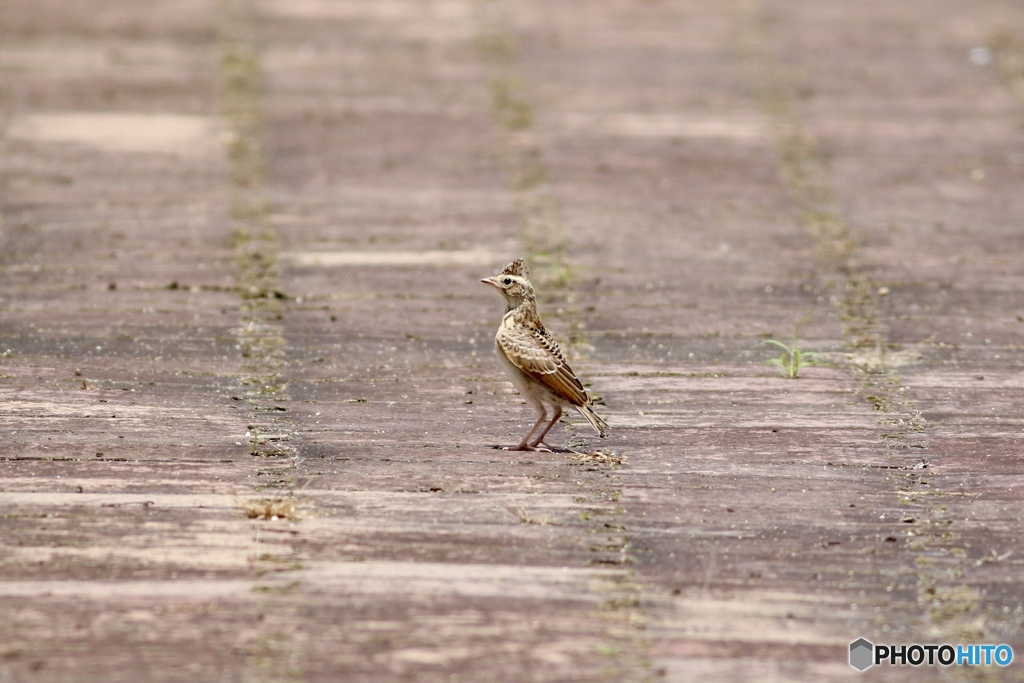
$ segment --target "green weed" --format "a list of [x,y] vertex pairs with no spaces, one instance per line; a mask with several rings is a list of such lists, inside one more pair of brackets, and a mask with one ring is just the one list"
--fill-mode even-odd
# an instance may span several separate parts
[[781,349],[780,357],[768,359],[767,363],[777,365],[780,369],[784,377],[791,379],[797,379],[801,367],[813,365],[817,362],[818,353],[802,350],[796,345],[800,327],[807,321],[806,317],[799,321],[794,330],[792,341],[790,345],[775,339],[764,340],[760,345],[769,344]]

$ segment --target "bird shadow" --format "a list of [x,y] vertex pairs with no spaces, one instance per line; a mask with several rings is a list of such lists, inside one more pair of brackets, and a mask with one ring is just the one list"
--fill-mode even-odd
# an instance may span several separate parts
[[514,446],[490,445],[490,449],[508,452],[533,453],[540,453],[544,454],[548,453],[555,454],[562,454],[579,453],[571,449],[563,448],[532,449],[519,449]]

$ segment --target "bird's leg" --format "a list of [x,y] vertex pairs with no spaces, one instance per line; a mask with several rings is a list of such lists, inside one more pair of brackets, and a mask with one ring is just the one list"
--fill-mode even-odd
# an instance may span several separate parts
[[560,419],[563,413],[562,408],[556,405],[554,414],[549,424],[544,429],[531,445],[535,449],[539,450],[544,449],[548,451],[552,451],[550,447],[543,443],[543,439],[549,431]]
[[540,427],[547,417],[547,413],[543,403],[538,406],[539,415],[538,419],[519,444],[514,447],[506,447],[502,450],[533,451],[545,451],[550,452],[550,450],[545,448],[538,448],[535,443],[530,445],[530,440],[532,436]]

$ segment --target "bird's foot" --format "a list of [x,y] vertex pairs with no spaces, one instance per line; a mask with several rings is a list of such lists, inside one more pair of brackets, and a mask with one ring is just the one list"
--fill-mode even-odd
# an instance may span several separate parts
[[498,447],[504,451],[517,451],[534,452],[553,453],[552,449],[542,444],[535,445],[525,444],[520,444],[516,446],[510,446]]

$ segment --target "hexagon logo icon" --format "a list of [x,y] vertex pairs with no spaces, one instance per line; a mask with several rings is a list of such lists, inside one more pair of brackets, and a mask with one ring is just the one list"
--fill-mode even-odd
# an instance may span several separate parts
[[862,637],[850,643],[849,650],[849,665],[862,672],[873,665],[873,644]]

